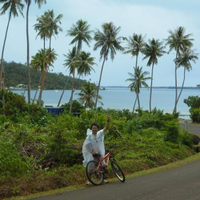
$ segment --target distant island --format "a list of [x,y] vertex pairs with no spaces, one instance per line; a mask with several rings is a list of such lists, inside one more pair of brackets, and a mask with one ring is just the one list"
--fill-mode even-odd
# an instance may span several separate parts
[[[9,63],[5,62],[4,61],[5,73],[5,82],[6,88],[11,89],[22,89],[26,88],[27,82],[27,74],[28,74],[26,65],[20,63],[10,62]],[[66,89],[71,89],[72,79],[72,77],[68,76],[63,75],[65,74],[59,73],[53,73],[47,72],[47,74],[45,82],[44,89],[48,90],[63,89],[67,81],[67,84],[68,82]],[[31,68],[30,70],[31,74],[31,89],[36,89],[40,86],[40,82],[41,72],[39,71],[35,71],[35,70]],[[77,79],[76,77],[75,82],[75,89],[79,89],[86,81],[87,80]]]

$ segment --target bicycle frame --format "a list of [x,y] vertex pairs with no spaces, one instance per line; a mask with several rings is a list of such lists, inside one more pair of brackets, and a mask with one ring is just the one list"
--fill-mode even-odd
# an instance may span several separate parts
[[[98,173],[104,173],[104,171],[99,171],[99,167],[101,167],[99,166],[107,168],[111,155],[111,154],[109,151],[103,158],[99,158],[99,162],[97,168]],[[105,165],[104,167],[103,162],[105,159]]]

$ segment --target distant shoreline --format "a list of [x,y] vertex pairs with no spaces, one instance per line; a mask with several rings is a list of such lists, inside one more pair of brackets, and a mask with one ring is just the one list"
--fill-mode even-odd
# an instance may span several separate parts
[[[158,88],[163,89],[175,89],[175,87],[173,86],[153,86],[153,88],[157,88],[160,89]],[[128,86],[102,86],[100,87],[109,88],[128,88]],[[188,87],[183,87],[184,90],[185,89],[199,89],[200,91],[200,88],[198,87],[190,87],[186,86]],[[177,89],[181,89],[182,87],[177,87]],[[143,88],[145,87],[140,87]]]

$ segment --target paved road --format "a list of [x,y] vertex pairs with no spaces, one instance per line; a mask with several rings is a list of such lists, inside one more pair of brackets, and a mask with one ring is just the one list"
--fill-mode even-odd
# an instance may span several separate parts
[[184,123],[179,123],[180,127],[182,127],[182,128],[187,130],[191,132],[196,134],[200,134],[200,126],[198,125],[191,124],[187,123],[186,124]]
[[92,186],[83,188],[73,191],[68,191],[65,193],[38,198],[33,199],[36,200],[130,200],[192,200],[200,200],[200,159],[179,167],[164,171],[143,176],[127,179],[125,183],[122,183],[118,181],[107,184],[100,186]]

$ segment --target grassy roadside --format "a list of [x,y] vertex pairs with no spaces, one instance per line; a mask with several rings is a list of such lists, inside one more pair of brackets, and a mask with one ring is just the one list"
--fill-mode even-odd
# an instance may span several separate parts
[[[162,166],[138,172],[132,174],[128,174],[126,175],[126,179],[133,178],[138,176],[142,176],[158,172],[167,170],[173,168],[181,166],[186,164],[197,160],[200,159],[200,155],[199,153],[185,159],[178,161]],[[24,197],[15,197],[4,199],[7,200],[26,200],[39,197],[56,194],[61,193],[68,191],[76,190],[84,187],[88,187],[82,184],[83,185],[76,185],[63,188],[59,189],[53,190],[48,191],[34,194]],[[117,181],[116,177],[112,179],[109,179],[109,182]],[[88,186],[90,187],[94,187],[92,186]]]

